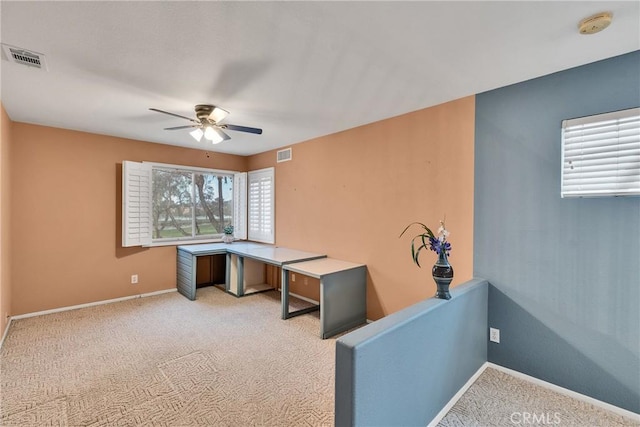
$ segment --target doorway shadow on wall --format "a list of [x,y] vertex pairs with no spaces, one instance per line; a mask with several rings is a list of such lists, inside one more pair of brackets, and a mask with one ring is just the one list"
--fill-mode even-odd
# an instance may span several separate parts
[[[640,412],[640,361],[638,356],[611,337],[577,324],[556,313],[534,307],[528,310],[493,285],[489,286],[489,326],[500,329],[501,340],[500,344],[488,342],[488,361],[506,367],[611,404],[636,413]],[[579,349],[568,341],[582,343],[585,350]],[[518,301],[526,301],[526,297],[520,296]],[[553,329],[546,325],[555,325]]]
[[115,230],[116,234],[114,239],[115,243],[115,252],[116,258],[122,258],[150,250],[150,248],[140,247],[141,246],[131,247],[122,247],[122,163],[116,163],[115,174],[116,185],[115,200],[115,210],[116,226]]

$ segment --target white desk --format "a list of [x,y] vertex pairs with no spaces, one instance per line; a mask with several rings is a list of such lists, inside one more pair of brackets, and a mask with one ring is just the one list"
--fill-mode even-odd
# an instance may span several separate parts
[[[323,258],[314,260],[282,265],[282,318],[285,319],[320,309],[320,336],[324,339],[364,323],[366,323],[366,265],[353,263],[330,258]],[[289,313],[289,276],[286,272],[293,272],[320,279],[320,305]]]

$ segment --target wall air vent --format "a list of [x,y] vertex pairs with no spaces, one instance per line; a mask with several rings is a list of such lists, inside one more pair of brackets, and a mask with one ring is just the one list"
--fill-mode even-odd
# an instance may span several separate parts
[[277,162],[283,162],[292,160],[292,149],[290,148],[289,148],[277,151]]
[[8,61],[40,69],[48,70],[44,54],[39,53],[16,47],[4,44],[2,44],[2,48]]

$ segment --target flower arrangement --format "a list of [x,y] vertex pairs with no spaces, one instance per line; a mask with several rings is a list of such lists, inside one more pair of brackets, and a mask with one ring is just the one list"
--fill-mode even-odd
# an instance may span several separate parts
[[[419,255],[421,250],[426,248],[435,252],[439,255],[443,252],[448,256],[451,250],[451,244],[447,240],[450,233],[445,227],[445,221],[441,219],[440,225],[437,231],[437,237],[430,228],[423,224],[418,222],[414,222],[408,225],[400,235],[400,238],[412,225],[420,225],[424,230],[424,232],[417,235],[412,239],[411,248],[411,252],[412,258],[415,264],[420,268],[419,259]],[[418,240],[417,250],[416,248],[416,240]]]
[[225,226],[223,230],[224,234],[229,235],[233,234],[234,230],[234,227],[231,225]]

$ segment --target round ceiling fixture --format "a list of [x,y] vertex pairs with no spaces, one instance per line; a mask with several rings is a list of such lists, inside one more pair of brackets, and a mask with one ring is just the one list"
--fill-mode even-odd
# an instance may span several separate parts
[[612,12],[602,12],[593,15],[584,19],[580,22],[578,26],[580,34],[594,34],[599,32],[603,30],[609,26],[612,20]]

